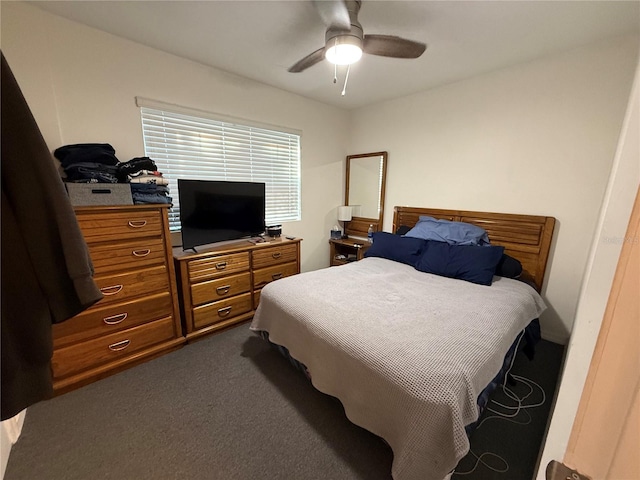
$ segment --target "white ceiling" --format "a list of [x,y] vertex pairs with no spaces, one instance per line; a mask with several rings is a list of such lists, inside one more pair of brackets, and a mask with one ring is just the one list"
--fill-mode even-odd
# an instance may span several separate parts
[[311,1],[41,1],[29,2],[44,10],[146,45],[329,104],[351,109],[402,96],[557,52],[640,30],[640,1],[444,1],[364,0],[358,17],[366,34],[388,34],[425,42],[428,50],[417,60],[394,59],[367,55],[351,68],[346,96],[340,94],[345,73],[342,66],[337,84],[333,84],[333,66],[324,61],[301,73],[288,73],[287,69],[302,57],[323,46],[325,29]]

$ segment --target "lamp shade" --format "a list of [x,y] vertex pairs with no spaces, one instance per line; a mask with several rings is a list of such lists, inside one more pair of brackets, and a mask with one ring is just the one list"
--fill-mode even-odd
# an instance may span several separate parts
[[352,217],[351,211],[351,207],[347,206],[341,206],[339,207],[338,208],[338,220],[341,221],[351,221]]

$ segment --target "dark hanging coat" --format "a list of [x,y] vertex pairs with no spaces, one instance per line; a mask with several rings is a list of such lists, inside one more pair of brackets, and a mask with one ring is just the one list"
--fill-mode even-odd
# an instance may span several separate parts
[[3,54],[1,58],[1,274],[1,420],[12,417],[31,404],[52,396],[51,358],[52,354],[52,323],[62,322],[87,308],[103,297],[92,278],[93,270],[88,251],[63,184],[56,170],[52,157]]

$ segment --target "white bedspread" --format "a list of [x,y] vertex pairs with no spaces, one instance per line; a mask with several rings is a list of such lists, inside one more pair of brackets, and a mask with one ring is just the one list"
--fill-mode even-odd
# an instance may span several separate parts
[[251,329],[269,331],[270,341],[287,347],[293,357],[306,365],[317,389],[340,399],[350,420],[385,439],[394,452],[392,475],[395,480],[442,480],[468,452],[469,444],[463,427],[478,418],[476,398],[499,371],[505,355],[520,331],[546,308],[536,290],[521,282],[496,276],[491,287],[419,272],[410,266],[379,258],[367,258],[362,261],[288,277],[265,286]]

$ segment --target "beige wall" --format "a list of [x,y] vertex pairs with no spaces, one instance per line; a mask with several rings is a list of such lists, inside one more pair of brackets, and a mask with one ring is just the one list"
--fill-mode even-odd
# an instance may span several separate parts
[[603,319],[615,272],[622,248],[634,201],[640,182],[640,62],[636,69],[635,79],[613,165],[592,244],[577,307],[576,317],[568,347],[560,384],[536,480],[544,480],[544,468],[551,459],[560,460],[564,458],[572,428]]
[[2,2],[2,49],[51,150],[68,143],[105,142],[114,145],[119,160],[124,161],[144,154],[140,116],[133,97],[138,96],[302,131],[302,220],[283,225],[284,233],[302,237],[302,270],[314,270],[328,265],[328,232],[336,222],[336,207],[342,204],[345,160],[349,117],[346,111],[329,106],[101,32],[61,18],[22,3]]
[[4,478],[5,473],[12,445],[16,443],[20,435],[26,416],[26,409],[25,409],[13,417],[1,422],[0,427],[0,479]]
[[521,65],[355,111],[352,120],[352,137],[349,144],[349,154],[383,150],[389,151],[384,229],[390,230],[395,205],[446,208],[555,216],[558,220],[544,295],[549,307],[541,319],[545,338],[565,343],[571,329],[584,270],[629,94],[638,52],[638,37],[625,37]]

